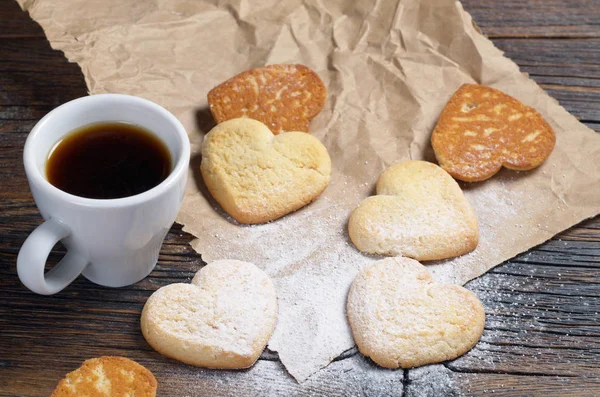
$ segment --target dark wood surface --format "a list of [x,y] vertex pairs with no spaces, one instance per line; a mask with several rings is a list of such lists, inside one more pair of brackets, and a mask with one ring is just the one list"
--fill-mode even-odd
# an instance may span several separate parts
[[[303,385],[298,385],[285,372],[275,353],[266,352],[252,369],[243,371],[213,371],[190,367],[162,357],[147,345],[139,330],[139,315],[146,298],[160,286],[189,279],[202,265],[201,257],[188,246],[191,237],[175,224],[166,238],[156,270],[145,280],[128,288],[112,289],[95,286],[81,278],[58,295],[47,297],[35,295],[23,287],[16,276],[16,256],[25,237],[42,221],[28,188],[22,164],[22,149],[28,132],[41,117],[58,105],[87,93],[79,66],[67,62],[62,53],[52,50],[40,27],[11,0],[0,0],[0,396],[49,396],[59,379],[88,358],[103,355],[122,355],[137,360],[153,371],[159,381],[159,396],[273,395],[374,396],[454,396],[460,395],[531,396],[600,396],[600,216],[582,223],[466,285],[480,297],[487,312],[486,328],[480,343],[469,353],[455,361],[408,371],[381,370],[355,351],[348,352]],[[569,111],[594,130],[600,131],[600,0],[464,0],[463,5],[488,37]],[[58,245],[49,260],[54,264],[65,251]]]

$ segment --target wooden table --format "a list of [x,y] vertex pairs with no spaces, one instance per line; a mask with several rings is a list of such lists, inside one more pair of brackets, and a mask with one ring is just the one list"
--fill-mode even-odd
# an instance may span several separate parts
[[[86,95],[85,81],[77,65],[68,63],[61,52],[52,51],[40,27],[11,0],[0,1],[0,396],[49,396],[59,379],[88,358],[103,355],[124,355],[145,364],[158,377],[160,396],[216,395],[433,396],[475,395],[518,396],[600,396],[600,216],[581,223],[542,245],[506,263],[467,285],[484,302],[488,320],[481,342],[465,356],[449,363],[405,371],[382,370],[353,350],[347,353],[301,386],[289,377],[275,354],[267,351],[251,370],[219,372],[190,367],[162,357],[147,345],[139,330],[139,313],[150,292],[167,283],[188,280],[202,265],[201,257],[188,246],[191,237],[175,224],[168,235],[156,269],[147,279],[128,288],[110,289],[96,286],[80,278],[63,292],[53,296],[38,296],[24,288],[17,278],[15,265],[18,250],[28,233],[42,221],[28,189],[22,163],[22,149],[28,132],[43,115],[66,101]],[[464,0],[464,6],[487,35],[568,110],[593,129],[600,131],[600,0]],[[54,264],[65,252],[59,244],[49,260]]]

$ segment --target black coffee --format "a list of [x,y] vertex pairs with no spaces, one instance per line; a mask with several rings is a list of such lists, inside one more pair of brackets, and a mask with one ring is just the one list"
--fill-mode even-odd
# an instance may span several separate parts
[[132,196],[151,189],[165,180],[171,171],[171,156],[165,144],[158,138],[147,130],[139,126],[120,122],[107,122],[87,125],[73,131],[56,144],[50,153],[46,165],[47,179],[51,184],[68,193],[86,198],[101,199],[112,199]]

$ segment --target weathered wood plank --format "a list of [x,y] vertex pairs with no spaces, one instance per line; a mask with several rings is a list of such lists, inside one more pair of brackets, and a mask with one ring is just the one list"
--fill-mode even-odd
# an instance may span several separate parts
[[[170,360],[165,366],[164,359],[153,351],[104,349],[105,354],[125,355],[143,364],[155,374],[159,383],[158,396],[209,396],[213,397],[230,396],[311,396],[352,397],[366,396],[381,397],[401,397],[403,393],[403,371],[382,371],[360,355],[356,355],[348,359],[335,362],[301,385],[293,380],[278,361],[260,360],[250,369],[238,371],[220,371],[192,367]],[[7,372],[8,378],[0,378],[0,390],[11,390],[20,397],[48,396],[59,379],[86,359],[98,353],[88,349],[64,359],[58,360],[42,352],[31,355],[35,364],[21,369],[30,372],[30,376],[24,377],[18,372]],[[25,348],[36,349],[39,345],[31,343]],[[45,367],[45,372],[38,371],[38,367]],[[5,395],[0,391],[0,396]]]
[[3,108],[0,112],[0,131],[4,132],[8,128],[4,125],[7,121],[24,120],[39,120],[39,114],[44,114],[68,100],[87,95],[87,91],[81,71],[76,64],[68,63],[61,51],[49,51],[49,44],[41,39],[20,39],[4,40],[0,39],[0,94],[0,104]]
[[523,71],[536,75],[559,76],[568,76],[579,79],[588,78],[593,81],[586,81],[586,86],[596,86],[600,67],[597,60],[600,56],[600,38],[584,39],[526,39],[503,38],[492,40],[495,45],[505,53],[505,55],[520,65]]
[[518,374],[500,374],[480,372],[463,373],[450,370],[443,365],[434,365],[410,371],[406,380],[406,396],[425,397],[488,396],[516,397],[531,396],[574,397],[596,397],[600,388],[600,380],[596,378],[587,378],[552,376],[533,376]]
[[0,4],[0,39],[29,38],[33,37],[38,38],[45,38],[42,28],[37,23],[33,23],[26,12],[21,12],[19,7],[14,0],[3,0]]
[[596,0],[530,0],[526,1],[514,0],[499,1],[495,0],[462,0],[464,7],[473,17],[476,22],[489,37],[509,37],[530,38],[535,37],[554,38],[577,37],[600,37],[600,11]]
[[[591,261],[582,251],[598,251],[598,228],[600,224],[597,218],[558,236],[534,250],[521,255],[466,285],[481,298],[486,310],[486,327],[480,343],[463,357],[448,363],[409,370],[406,375],[406,396],[454,396],[461,395],[478,396],[491,394],[505,396],[543,395],[562,396],[596,396],[600,394],[600,321],[600,255]],[[536,255],[560,254],[565,242],[567,251],[574,253],[569,261],[564,263],[556,258],[542,258]]]
[[[497,268],[467,286],[481,296],[489,316],[482,342],[464,357],[449,363],[407,371],[391,371],[378,368],[354,350],[300,386],[288,376],[274,353],[266,352],[251,370],[219,372],[191,367],[163,358],[146,344],[139,331],[139,312],[149,294],[160,286],[175,282],[187,282],[202,265],[201,257],[188,246],[191,238],[176,224],[167,236],[158,264],[150,277],[134,286],[118,289],[95,287],[81,277],[68,289],[52,297],[40,297],[23,289],[15,273],[17,251],[29,232],[42,221],[26,185],[20,150],[32,125],[55,106],[87,93],[78,66],[67,62],[61,53],[51,50],[40,28],[10,0],[0,0],[0,99],[0,303],[0,396],[47,396],[62,376],[90,357],[106,354],[126,355],[148,366],[159,378],[159,395],[287,395],[410,396],[496,395],[513,396],[533,395],[600,396],[600,322],[598,315],[600,311],[600,216],[566,231],[549,242]],[[600,6],[597,1],[521,0],[464,0],[465,7],[487,34],[500,38],[493,41],[566,107],[596,130],[600,130],[599,84]],[[65,252],[59,245],[49,259],[52,266]],[[546,39],[519,39],[525,36],[538,36]]]

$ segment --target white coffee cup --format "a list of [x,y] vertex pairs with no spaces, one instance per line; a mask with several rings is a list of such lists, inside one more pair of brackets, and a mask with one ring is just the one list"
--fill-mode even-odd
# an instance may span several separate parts
[[[67,103],[53,110],[37,123],[27,138],[24,149],[24,164],[30,188],[36,203],[45,221],[30,234],[21,248],[17,260],[17,269],[19,277],[25,286],[39,294],[54,294],[65,288],[80,274],[96,284],[112,287],[121,287],[135,283],[146,277],[153,269],[157,261],[161,245],[179,210],[184,195],[190,156],[190,145],[185,129],[173,115],[159,105],[138,97],[114,94],[103,94],[80,98]],[[172,170],[166,179],[154,188],[133,196],[115,199],[89,199],[67,193],[50,184],[46,177],[45,167],[50,150],[62,137],[75,129],[89,124],[108,121],[119,121],[138,125],[152,132],[166,144],[172,159]],[[45,264],[50,251],[58,241],[62,241],[68,252],[56,266],[45,274]]]

